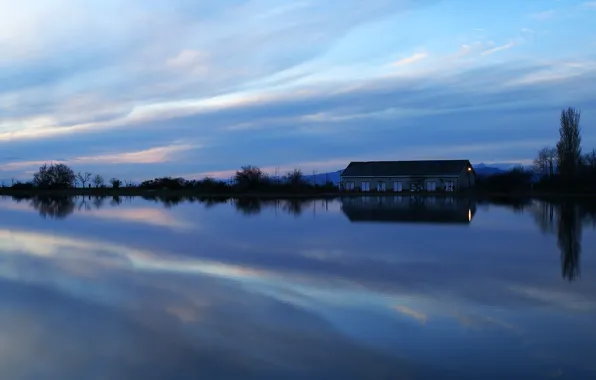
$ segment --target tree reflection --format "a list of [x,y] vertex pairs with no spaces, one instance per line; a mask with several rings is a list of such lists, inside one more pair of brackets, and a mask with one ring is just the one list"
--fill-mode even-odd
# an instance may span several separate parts
[[240,198],[236,198],[233,203],[237,211],[245,215],[255,215],[261,213],[266,208],[273,209],[276,213],[280,211],[297,217],[303,214],[306,208],[312,207],[314,213],[316,210],[316,204],[314,200],[310,199],[301,199],[297,198],[287,199],[261,199],[253,197],[242,197]]
[[50,197],[34,197],[30,203],[32,207],[36,209],[43,218],[59,219],[63,219],[72,213],[73,213],[76,207],[74,198],[70,197],[52,196]]
[[557,228],[558,246],[561,251],[561,264],[562,276],[570,281],[572,281],[580,275],[580,263],[581,243],[582,227],[577,206],[570,203],[571,202],[564,201],[559,210],[558,224]]
[[[160,203],[167,208],[175,207],[183,202],[198,203],[202,204],[207,208],[232,203],[237,211],[245,215],[255,215],[260,213],[266,208],[272,209],[296,216],[302,215],[307,207],[312,207],[315,214],[317,207],[315,199],[296,198],[288,199],[277,199],[273,198],[265,199],[253,197],[240,197],[236,198],[226,197],[165,196],[161,195],[144,195],[143,199]],[[119,206],[125,201],[130,201],[134,197],[123,197],[115,195],[110,197],[106,196],[99,196],[95,197],[89,196],[78,197],[54,196],[15,196],[11,199],[16,202],[26,202],[39,211],[41,216],[53,218],[64,218],[76,211],[81,212],[88,212],[101,209],[108,203],[113,207]],[[321,211],[328,208],[327,203],[330,198],[318,198],[323,202],[320,207]]]
[[235,208],[240,212],[245,215],[255,215],[259,214],[262,210],[262,201],[257,198],[249,197],[245,197],[241,198],[237,198],[234,203]]
[[580,262],[583,221],[592,215],[583,211],[579,204],[568,200],[564,200],[558,203],[546,202],[537,202],[533,207],[532,212],[535,221],[543,233],[553,234],[557,234],[557,245],[560,251],[561,271],[562,277],[571,282],[578,278],[580,274]]

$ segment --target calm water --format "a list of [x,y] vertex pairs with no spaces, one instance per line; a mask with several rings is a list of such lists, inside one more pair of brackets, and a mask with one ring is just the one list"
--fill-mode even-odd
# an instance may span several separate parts
[[370,198],[308,202],[260,202],[253,200],[220,202],[156,201],[138,199],[0,199],[0,379],[298,379],[596,379],[596,256],[595,209],[567,202],[554,205],[536,202],[510,206],[451,199]]

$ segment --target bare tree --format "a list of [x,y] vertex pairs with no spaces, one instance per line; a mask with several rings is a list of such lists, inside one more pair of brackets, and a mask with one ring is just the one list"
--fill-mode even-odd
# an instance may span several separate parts
[[110,184],[111,184],[113,188],[120,188],[122,184],[122,181],[118,179],[114,178],[110,179]]
[[72,169],[64,164],[53,164],[49,165],[45,164],[39,168],[39,171],[34,174],[33,182],[35,186],[47,188],[68,188],[72,187],[76,180],[76,176]]
[[304,184],[304,177],[302,172],[298,167],[287,173],[284,178],[287,183],[294,186],[298,186]]
[[581,141],[580,112],[571,107],[566,110],[561,110],[560,125],[559,132],[560,138],[557,144],[557,158],[559,171],[563,177],[568,178],[574,177],[578,174],[578,170],[581,163]]
[[596,170],[596,149],[593,149],[591,152],[584,155],[583,160],[584,164],[588,169],[593,171]]
[[556,148],[549,147],[545,147],[540,149],[537,156],[534,161],[533,168],[535,172],[543,175],[547,175],[551,178],[554,174],[554,165],[556,161],[557,157],[557,152]]
[[96,187],[100,187],[104,185],[104,178],[100,175],[98,174],[97,173],[93,179],[93,182],[95,186]]
[[78,181],[80,182],[83,188],[85,188],[86,183],[90,182],[92,175],[92,173],[86,172],[83,173],[79,172],[78,172],[76,176]]
[[249,189],[254,189],[268,182],[268,178],[266,173],[264,173],[259,167],[248,165],[250,166],[243,166],[240,171],[237,171],[235,177],[235,181],[238,186],[243,187]]

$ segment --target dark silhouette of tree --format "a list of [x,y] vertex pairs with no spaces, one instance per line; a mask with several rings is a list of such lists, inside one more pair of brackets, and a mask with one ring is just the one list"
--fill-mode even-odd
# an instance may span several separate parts
[[182,178],[163,177],[161,178],[156,178],[152,180],[144,181],[140,184],[140,188],[157,189],[168,189],[177,190],[181,189],[185,187],[187,181]]
[[267,183],[267,176],[259,167],[248,165],[250,166],[243,166],[240,171],[236,171],[235,179],[236,185],[240,188],[244,190],[253,190],[257,189]]
[[93,179],[93,182],[96,188],[102,187],[104,184],[104,179],[101,175],[97,174],[96,174]]
[[76,176],[72,169],[64,164],[53,164],[49,165],[45,164],[34,174],[33,182],[35,186],[42,188],[71,188],[75,184]]
[[534,161],[533,168],[535,172],[541,175],[547,175],[550,177],[554,176],[555,163],[557,159],[557,149],[550,147],[545,147],[540,150],[539,151],[537,156]]
[[90,181],[92,177],[92,173],[88,172],[83,172],[85,173],[78,172],[76,176],[78,180],[81,184],[83,188],[84,188],[87,183],[90,182]]
[[479,179],[476,185],[480,188],[490,189],[492,191],[505,193],[515,191],[525,191],[531,188],[530,187],[532,182],[532,173],[526,170],[522,167],[516,167],[511,170],[506,172],[492,175]]
[[582,160],[585,167],[590,174],[592,174],[596,173],[596,149],[593,149],[591,152],[584,155]]
[[53,196],[49,197],[34,197],[31,201],[31,206],[35,208],[43,218],[59,219],[63,219],[74,212],[76,206],[73,197],[68,197]]
[[305,184],[305,182],[304,177],[302,171],[298,168],[296,168],[286,174],[284,178],[285,182],[290,185],[294,187],[298,187]]
[[559,171],[564,180],[568,180],[574,178],[578,175],[581,162],[581,140],[580,117],[580,112],[570,107],[568,109],[561,112],[559,133],[560,137],[559,141],[556,146],[557,150],[557,158]]
[[122,181],[118,179],[114,178],[113,178],[111,179],[110,180],[110,184],[111,184],[113,188],[117,189],[121,187],[122,183]]
[[582,227],[577,206],[567,201],[563,201],[559,209],[558,227],[557,228],[558,246],[561,251],[561,264],[562,276],[571,282],[579,276],[580,272],[581,239],[582,231]]
[[114,206],[120,205],[122,202],[122,200],[120,196],[114,195],[116,196],[113,196],[111,201],[110,202],[111,205]]

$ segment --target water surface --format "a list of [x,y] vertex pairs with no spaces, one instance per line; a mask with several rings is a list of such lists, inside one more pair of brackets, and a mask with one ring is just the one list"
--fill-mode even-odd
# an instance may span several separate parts
[[595,207],[566,201],[551,204],[542,202],[490,203],[458,198],[376,197],[310,201],[206,200],[202,199],[80,198],[0,199],[0,379],[293,379],[512,379],[596,379],[596,304]]

